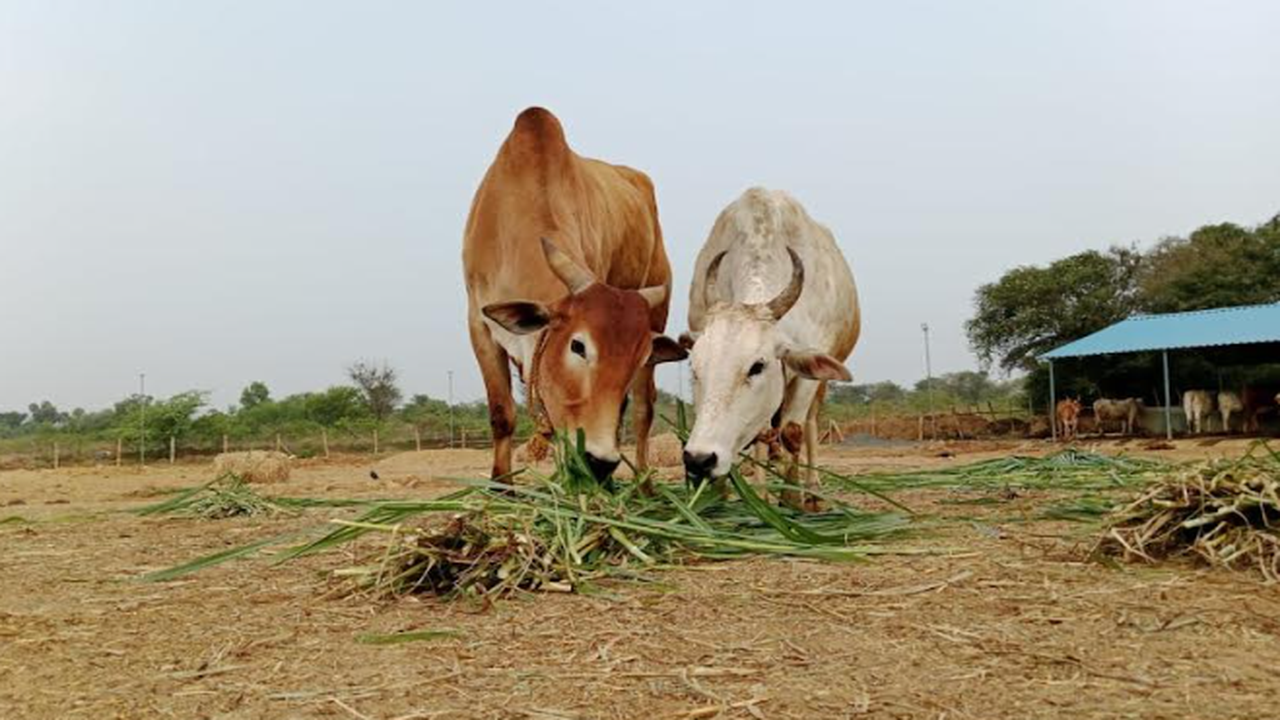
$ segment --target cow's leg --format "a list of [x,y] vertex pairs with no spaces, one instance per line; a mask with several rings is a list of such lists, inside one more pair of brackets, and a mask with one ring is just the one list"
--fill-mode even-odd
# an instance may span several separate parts
[[[826,382],[821,382],[809,409],[805,430],[806,469],[805,478],[805,488],[815,488],[819,481],[816,459],[816,451],[819,440],[818,418],[826,393]],[[805,494],[805,509],[814,512],[821,510],[819,499],[816,495]]]
[[793,487],[783,491],[781,499],[783,503],[796,509],[805,509],[818,506],[816,497],[811,504],[804,493],[799,490],[799,475],[800,453],[806,439],[805,427],[821,384],[820,382],[803,378],[795,378],[790,384],[782,407],[779,426],[782,443],[790,456],[785,473],[787,483]]
[[[639,369],[633,381],[631,390],[633,405],[633,427],[636,437],[636,456],[635,460],[637,472],[643,473],[648,466],[647,458],[649,437],[654,415],[654,405],[656,390],[654,375],[655,367],[646,364]],[[646,479],[644,488],[647,492],[652,490],[651,483]]]
[[509,358],[505,350],[494,340],[490,331],[479,316],[473,313],[469,320],[469,330],[474,353],[480,368],[486,391],[490,422],[494,444],[492,478],[510,482],[509,476],[512,469],[512,436],[515,430],[516,408],[512,392]]

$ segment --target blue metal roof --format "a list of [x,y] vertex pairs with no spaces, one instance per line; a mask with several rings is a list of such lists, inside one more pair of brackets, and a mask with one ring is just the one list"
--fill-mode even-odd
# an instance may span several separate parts
[[1043,354],[1040,358],[1049,359],[1172,349],[1280,342],[1280,303],[1154,315],[1140,315],[1129,318],[1097,332]]

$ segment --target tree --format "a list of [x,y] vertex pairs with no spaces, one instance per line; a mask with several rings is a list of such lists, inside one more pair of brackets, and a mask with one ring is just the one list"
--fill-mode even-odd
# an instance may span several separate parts
[[[991,380],[986,372],[968,371],[961,371],[944,374],[934,379],[932,391],[943,396],[954,399],[966,404],[973,405],[993,399],[1002,394],[1000,386]],[[915,389],[916,393],[928,391],[927,380],[921,380],[916,383]]]
[[66,414],[60,411],[50,401],[46,400],[39,403],[31,403],[28,407],[31,422],[35,424],[52,425],[59,425],[65,422],[67,418]]
[[240,398],[240,406],[246,409],[250,409],[271,401],[269,388],[262,381],[253,381],[243,389]]
[[833,383],[828,386],[828,398],[831,403],[863,404],[875,402],[888,403],[901,403],[906,397],[908,391],[890,380],[871,384],[847,384]]
[[0,412],[0,431],[9,430],[15,430],[23,424],[27,417],[27,413],[13,411],[7,412]]
[[1230,223],[1203,226],[1186,238],[1166,238],[1149,253],[1140,278],[1143,309],[1150,312],[1173,312],[1275,302],[1280,301],[1280,215],[1252,231]]
[[380,423],[390,417],[401,400],[402,394],[397,384],[397,372],[384,361],[380,366],[360,361],[351,365],[347,371],[350,378],[358,388],[371,415]]
[[309,394],[306,401],[306,416],[312,421],[324,427],[332,428],[344,422],[360,418],[365,412],[360,391],[350,386],[333,386],[322,392]]
[[966,331],[972,348],[986,367],[996,363],[1006,371],[1025,370],[1034,367],[1039,354],[1103,328],[1128,316],[1138,305],[1138,275],[1142,257],[1133,249],[1113,248],[1107,252],[1087,251],[1054,262],[1045,267],[1023,266],[1007,272],[997,281],[980,287],[975,296],[976,315],[966,323]]

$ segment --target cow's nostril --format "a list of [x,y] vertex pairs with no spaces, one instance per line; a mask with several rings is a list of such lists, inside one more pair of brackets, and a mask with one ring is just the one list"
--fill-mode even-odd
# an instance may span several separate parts
[[710,476],[714,470],[716,466],[718,458],[716,453],[697,453],[686,450],[683,454],[683,459],[687,472],[691,475],[697,478],[706,478]]

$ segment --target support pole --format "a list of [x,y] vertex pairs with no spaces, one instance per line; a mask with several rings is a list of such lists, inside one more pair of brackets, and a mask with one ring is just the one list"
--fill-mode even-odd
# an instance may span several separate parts
[[1056,441],[1058,436],[1056,424],[1056,393],[1054,367],[1053,361],[1051,359],[1048,364],[1049,374],[1049,399],[1048,412],[1051,428],[1052,439]]
[[1165,406],[1166,436],[1168,440],[1173,440],[1173,434],[1171,416],[1171,390],[1168,350],[1162,351]]

